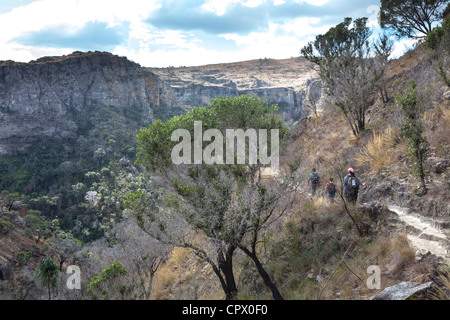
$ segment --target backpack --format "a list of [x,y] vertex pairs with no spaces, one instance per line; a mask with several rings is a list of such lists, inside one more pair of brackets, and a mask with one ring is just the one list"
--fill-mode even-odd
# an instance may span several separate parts
[[334,195],[336,192],[336,185],[334,183],[330,182],[328,185],[328,193],[332,195]]
[[320,179],[319,175],[315,172],[311,173],[311,183],[314,184],[318,184]]
[[355,176],[350,175],[347,182],[347,186],[348,190],[353,191],[357,191],[359,188],[359,186]]

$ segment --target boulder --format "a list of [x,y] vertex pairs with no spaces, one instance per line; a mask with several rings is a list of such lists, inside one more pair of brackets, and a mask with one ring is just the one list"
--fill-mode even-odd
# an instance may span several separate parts
[[20,217],[23,218],[28,215],[28,206],[25,204],[19,203],[21,202],[17,202],[13,204],[12,210],[13,210],[18,212]]
[[383,212],[384,208],[383,204],[378,201],[374,201],[367,203],[363,203],[361,206],[362,211],[366,214],[374,221],[376,221],[378,218]]
[[402,283],[386,288],[385,290],[371,297],[370,296],[370,300],[405,300],[411,297],[416,294],[423,292],[431,288],[434,282],[428,282],[424,284],[421,284],[413,282],[402,282]]
[[449,100],[450,100],[450,90],[448,91],[447,91],[443,94],[443,98]]
[[430,166],[433,172],[440,174],[444,173],[450,165],[450,160],[445,159],[436,157],[430,157],[427,161],[427,162]]
[[446,160],[445,160],[438,162],[434,168],[434,172],[438,174],[444,173],[446,170],[450,165],[450,161]]

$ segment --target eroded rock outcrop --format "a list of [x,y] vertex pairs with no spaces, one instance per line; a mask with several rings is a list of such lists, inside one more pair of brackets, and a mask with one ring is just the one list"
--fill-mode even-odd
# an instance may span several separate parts
[[286,120],[296,121],[309,113],[306,104],[317,103],[319,110],[323,102],[323,97],[320,79],[314,65],[301,57],[281,60],[269,59],[261,59],[242,62],[192,67],[149,69],[155,73],[165,82],[169,84],[172,92],[172,106],[187,109],[191,106],[201,106],[208,105],[210,100],[217,97],[226,96],[232,97],[245,94],[255,94],[268,100],[269,104],[278,104],[281,113],[285,115]]
[[153,108],[160,105],[162,99],[159,93],[165,91],[165,84],[154,74],[125,58],[102,52],[91,52],[89,53],[75,53],[69,56],[44,58],[28,63],[0,62],[0,155],[6,154],[25,149],[38,138],[47,137],[65,137],[76,134],[80,126],[89,120],[84,116],[88,111],[104,106],[112,106],[133,108],[139,112],[143,118],[153,119]]
[[114,108],[120,112],[126,109],[136,117],[149,122],[158,118],[163,120],[187,110],[194,106],[208,105],[211,99],[224,96],[235,96],[245,94],[256,94],[262,98],[266,98],[270,104],[278,103],[281,113],[285,114],[287,120],[295,121],[306,114],[305,106],[309,97],[313,97],[315,104],[322,98],[321,86],[315,68],[304,59],[291,59],[281,60],[263,59],[238,63],[187,68],[152,69],[143,67],[125,58],[102,52],[76,52],[68,56],[43,58],[27,63],[18,63],[11,61],[0,61],[0,155],[10,154],[17,151],[25,150],[41,138],[64,138],[82,135],[83,128],[89,121],[89,114],[100,108]]
[[431,288],[434,282],[430,282],[422,284],[411,282],[404,282],[387,288],[383,291],[371,297],[370,300],[405,300],[415,295],[425,291]]

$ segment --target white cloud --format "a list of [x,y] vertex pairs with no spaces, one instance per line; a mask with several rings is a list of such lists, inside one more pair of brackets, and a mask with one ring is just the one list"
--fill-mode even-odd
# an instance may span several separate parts
[[[9,59],[26,62],[30,61],[45,55],[59,55],[71,53],[75,48],[42,48],[26,46],[10,41],[27,33],[57,27],[69,27],[74,30],[82,28],[85,24],[92,21],[105,22],[111,27],[127,21],[130,23],[129,38],[125,40],[126,45],[116,47],[113,53],[126,56],[139,63],[146,66],[189,65],[200,65],[206,63],[228,62],[266,57],[276,57],[283,56],[288,52],[295,56],[298,52],[299,45],[293,36],[281,36],[275,34],[276,30],[289,31],[287,24],[283,30],[276,25],[272,23],[268,34],[262,33],[253,33],[245,37],[231,35],[227,38],[234,40],[241,47],[234,51],[207,49],[203,48],[201,39],[180,31],[159,31],[143,21],[154,10],[159,7],[157,1],[147,1],[129,0],[125,2],[116,0],[39,0],[0,16],[0,29],[12,31],[0,34],[0,60]],[[219,14],[224,14],[229,6],[236,4],[239,0],[209,0],[202,8]],[[248,0],[242,3],[247,6],[257,6],[261,4],[262,0]],[[284,42],[290,43],[287,47]],[[296,28],[293,24],[292,29]]]
[[321,6],[329,2],[329,0],[295,0],[295,2],[300,3],[304,3],[304,2],[309,4],[317,6]]
[[[326,32],[331,26],[316,27],[320,25],[320,18],[304,18],[290,19],[277,23],[270,21],[267,30],[254,32],[247,35],[229,34],[218,36],[235,43],[234,48],[228,49],[223,46],[219,49],[210,43],[205,43],[201,33],[193,33],[176,30],[159,30],[145,21],[153,11],[160,7],[164,0],[63,0],[38,0],[30,4],[17,8],[0,16],[0,29],[9,31],[0,33],[0,60],[8,59],[26,62],[48,55],[67,55],[78,48],[44,48],[27,46],[11,41],[32,32],[36,32],[50,28],[80,29],[90,22],[101,22],[113,27],[127,23],[129,34],[112,52],[124,56],[144,66],[157,67],[187,65],[197,65],[265,58],[286,58],[299,55],[300,48],[318,34]],[[206,0],[202,7],[205,11],[223,15],[233,6],[239,3],[248,7],[257,7],[265,4],[282,5],[288,1],[282,0]],[[305,2],[318,6],[324,5],[329,0],[294,0],[299,3]],[[171,5],[177,5],[177,1],[173,1]]]
[[243,3],[243,4],[248,7],[257,7],[264,3],[266,1],[264,0],[248,0]]
[[[246,36],[230,34],[220,36],[225,39],[234,41],[238,48],[234,50],[222,50],[206,49],[202,47],[202,40],[191,34],[186,34],[176,31],[160,33],[154,30],[151,37],[141,40],[138,48],[131,48],[124,46],[118,46],[113,53],[126,57],[145,66],[153,67],[180,66],[188,66],[241,61],[262,58],[286,58],[299,55],[300,48],[315,36],[315,29],[311,26],[318,22],[318,19],[306,18],[299,18],[289,24],[281,25],[269,23],[269,32],[254,32]],[[155,49],[158,45],[173,46],[172,50]],[[326,31],[330,26],[320,27],[320,32]],[[303,31],[310,33],[306,38]]]
[[325,33],[331,26],[314,27],[321,20],[317,18],[298,18],[284,24],[270,23],[268,32],[254,32],[247,35],[228,34],[222,35],[225,39],[235,41],[238,46],[244,47],[247,55],[252,57],[252,59],[265,57],[272,58],[285,58],[293,56],[298,56],[300,51],[301,47],[311,40],[319,33]]
[[148,67],[189,66],[198,66],[208,64],[234,62],[251,59],[250,55],[247,57],[242,53],[234,51],[219,51],[207,49],[195,45],[182,49],[178,48],[169,51],[165,50],[151,50],[151,44],[150,47],[146,46],[136,50],[121,46],[117,47],[113,54],[127,57],[131,60]]
[[124,22],[129,22],[131,31],[133,36],[137,35],[143,38],[145,31],[145,27],[142,20],[158,7],[157,1],[151,1],[129,0],[125,2],[121,0],[40,0],[27,5],[16,8],[7,13],[0,15],[0,30],[8,30],[8,32],[0,32],[0,59],[9,59],[19,61],[28,61],[37,58],[36,54],[40,52],[51,52],[55,55],[65,52],[71,51],[70,48],[64,49],[54,49],[34,48],[21,45],[12,41],[14,39],[28,33],[51,28],[65,27],[74,30],[82,28],[85,24],[91,21],[105,22],[111,27],[115,26]]
[[[270,2],[270,0],[206,0],[202,7],[206,11],[215,13],[220,16],[224,14],[230,6],[240,3],[248,7],[257,7],[261,5],[266,2]],[[321,6],[329,2],[329,0],[295,0],[295,2],[300,3],[308,3],[317,6]],[[286,1],[284,0],[272,0],[274,5],[283,5]]]
[[206,0],[206,2],[202,5],[202,9],[206,11],[215,13],[220,16],[224,14],[225,14],[226,10],[232,5],[241,2],[238,0]]
[[412,39],[402,39],[400,40],[395,42],[391,58],[398,58],[402,56],[408,51],[412,49],[416,45],[417,41],[418,40]]
[[325,33],[333,26],[331,25],[325,25],[320,27],[314,26],[320,23],[320,18],[298,18],[279,26],[283,31],[288,32],[294,33],[297,37],[314,36]]

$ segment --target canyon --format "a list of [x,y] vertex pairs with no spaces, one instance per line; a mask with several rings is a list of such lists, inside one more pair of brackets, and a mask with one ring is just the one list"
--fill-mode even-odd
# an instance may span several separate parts
[[27,63],[19,63],[12,61],[0,61],[0,155],[7,155],[27,150],[33,143],[46,138],[64,139],[82,135],[91,119],[88,117],[99,108],[114,108],[125,115],[129,112],[141,120],[143,125],[159,119],[166,120],[172,116],[180,114],[194,106],[205,106],[214,98],[225,96],[232,97],[245,94],[255,94],[261,98],[266,98],[270,104],[278,104],[280,112],[284,114],[286,121],[294,122],[309,113],[305,106],[310,95],[317,101],[322,98],[322,94],[317,70],[303,58],[294,58],[281,60],[263,59],[234,63],[194,67],[164,68],[146,68],[125,58],[104,52],[75,52],[69,55],[58,57],[46,57]]

